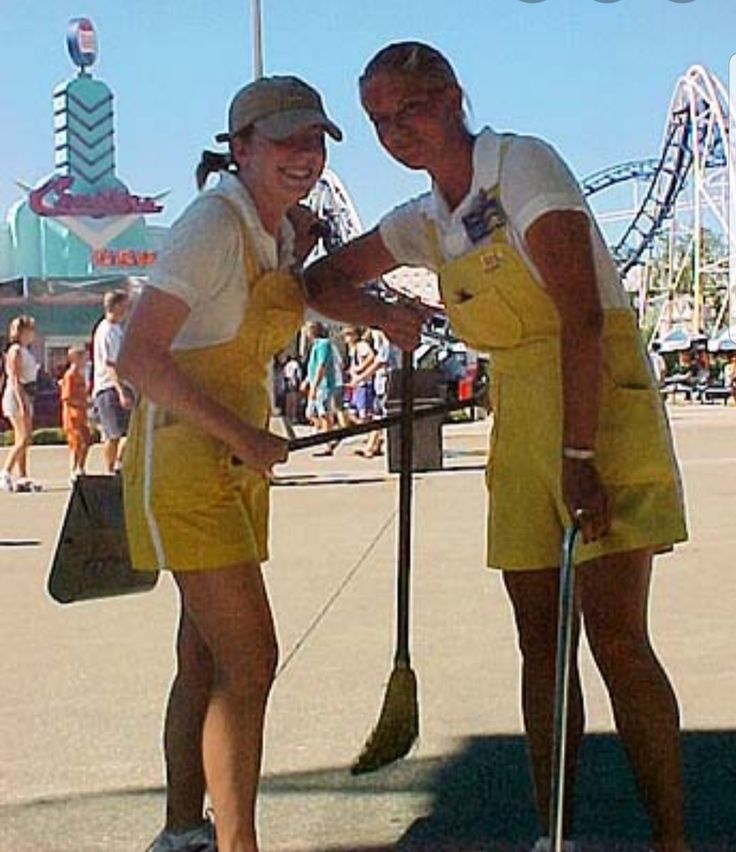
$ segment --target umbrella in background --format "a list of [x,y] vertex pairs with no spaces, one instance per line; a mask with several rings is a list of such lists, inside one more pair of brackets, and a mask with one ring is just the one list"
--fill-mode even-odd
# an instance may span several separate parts
[[736,352],[736,326],[730,326],[722,330],[708,340],[708,350],[712,352]]
[[659,339],[660,347],[660,352],[667,352],[686,351],[699,344],[705,344],[707,339],[705,335],[701,334],[695,334],[684,328],[675,328]]

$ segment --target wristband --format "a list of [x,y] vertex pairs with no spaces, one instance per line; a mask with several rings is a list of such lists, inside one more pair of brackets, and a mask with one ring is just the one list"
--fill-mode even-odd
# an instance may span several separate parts
[[585,449],[565,446],[562,450],[562,455],[564,459],[589,461],[595,458],[595,451],[591,449]]

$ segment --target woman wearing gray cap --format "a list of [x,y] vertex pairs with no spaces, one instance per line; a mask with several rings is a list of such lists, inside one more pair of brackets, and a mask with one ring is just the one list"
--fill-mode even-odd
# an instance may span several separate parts
[[[261,756],[264,713],[276,665],[278,645],[260,565],[267,557],[269,469],[287,458],[287,442],[267,431],[269,407],[265,376],[272,357],[289,343],[303,321],[305,295],[292,270],[312,247],[302,232],[313,220],[289,212],[317,181],[326,159],[324,133],[339,141],[341,132],[326,115],[318,92],[294,77],[270,77],[249,84],[234,97],[229,110],[229,155],[215,164],[225,168],[216,187],[200,194],[176,223],[130,321],[119,362],[120,371],[141,391],[142,399],[133,416],[124,466],[126,521],[132,560],[139,570],[171,569],[181,596],[181,613],[177,643],[178,670],[169,697],[164,739],[168,785],[166,826],[150,848],[155,852],[253,852],[257,849],[254,811]],[[420,318],[414,311],[384,308],[378,301],[358,294],[333,305],[336,316],[384,328],[396,342],[408,348],[417,342]],[[217,828],[217,846],[212,826],[201,819],[205,787],[211,797]],[[197,171],[202,184],[207,167]]]

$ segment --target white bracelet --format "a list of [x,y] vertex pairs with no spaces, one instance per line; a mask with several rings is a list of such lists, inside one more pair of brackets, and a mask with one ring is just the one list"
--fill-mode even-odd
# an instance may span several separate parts
[[579,460],[591,460],[595,458],[595,451],[591,449],[585,449],[565,446],[562,450],[562,455],[564,459]]

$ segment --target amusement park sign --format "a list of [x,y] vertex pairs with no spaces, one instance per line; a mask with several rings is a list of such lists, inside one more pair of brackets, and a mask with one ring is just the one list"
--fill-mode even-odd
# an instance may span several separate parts
[[[69,192],[75,178],[68,176],[54,176],[40,187],[31,191],[29,197],[29,206],[33,212],[40,216],[86,216],[96,218],[135,214],[149,214],[161,212],[163,206],[157,203],[153,198],[136,196],[122,190],[105,190],[93,195],[74,195]],[[49,200],[54,195],[53,201]]]
[[75,195],[70,192],[74,179],[70,176],[54,176],[29,193],[29,207],[37,216],[54,218],[94,250],[104,249],[110,242],[130,228],[142,215],[162,212],[163,206],[153,198],[136,196],[124,190],[103,190],[97,193]]

